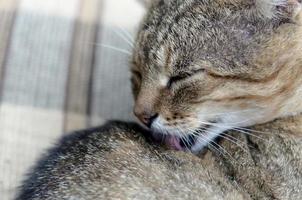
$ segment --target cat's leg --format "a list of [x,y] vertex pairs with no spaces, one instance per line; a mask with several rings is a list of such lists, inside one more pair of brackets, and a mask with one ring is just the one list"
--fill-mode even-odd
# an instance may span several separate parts
[[212,141],[222,133],[231,128],[228,126],[213,126],[209,128],[201,133],[197,138],[195,143],[191,148],[191,152],[195,154],[199,153],[202,150]]

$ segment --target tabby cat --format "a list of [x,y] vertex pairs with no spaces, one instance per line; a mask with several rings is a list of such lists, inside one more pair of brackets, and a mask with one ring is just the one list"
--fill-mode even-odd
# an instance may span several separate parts
[[149,1],[149,9],[139,31],[135,45],[132,61],[132,77],[133,89],[136,102],[134,110],[137,117],[157,135],[166,135],[166,143],[178,150],[183,150],[186,146],[193,152],[198,152],[224,131],[268,122],[278,118],[299,114],[302,110],[302,21],[301,2],[297,0],[155,0]]
[[[302,69],[301,65],[302,35],[301,2],[297,0],[155,0],[146,2],[149,8],[146,16],[140,28],[133,53],[132,79],[133,91],[136,103],[134,111],[138,118],[152,131],[153,137],[149,138],[149,132],[134,124],[115,122],[100,128],[78,132],[65,138],[40,161],[29,177],[24,183],[18,196],[17,200],[38,199],[201,199],[229,200],[268,199],[301,199],[302,192],[302,118],[299,114],[302,110]],[[167,150],[154,143],[153,138],[164,141],[168,146],[178,150],[190,150],[196,154],[207,145],[211,150],[197,156],[180,151]],[[241,127],[256,125],[252,133]],[[239,138],[234,138],[234,132],[224,132],[232,129],[238,130]],[[213,141],[218,135],[223,141]]]

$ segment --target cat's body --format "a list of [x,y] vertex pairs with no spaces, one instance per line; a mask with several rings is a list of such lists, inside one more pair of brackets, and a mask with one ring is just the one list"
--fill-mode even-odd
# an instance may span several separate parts
[[277,121],[266,125],[255,127],[259,131],[269,131],[271,135],[263,135],[264,140],[243,135],[238,137],[242,142],[242,146],[247,152],[243,151],[240,147],[226,140],[220,143],[230,154],[231,158],[227,155],[223,156],[214,150],[207,152],[199,157],[183,152],[179,152],[165,149],[151,143],[144,136],[146,132],[135,124],[121,123],[112,123],[100,128],[78,132],[66,137],[39,162],[23,186],[18,200],[75,199],[79,200],[116,199],[189,199],[220,200],[279,199],[286,200],[299,199],[302,195],[302,148],[301,127],[302,117],[297,117]]
[[[212,149],[221,151],[226,157],[208,151],[201,159],[189,153],[164,150],[149,143],[140,135],[145,132],[134,125],[117,124],[82,133],[66,139],[40,163],[24,186],[20,199],[194,199],[300,199],[302,195],[302,118],[298,115],[302,110],[302,58],[302,32],[301,3],[297,0],[153,0],[139,32],[133,54],[132,80],[134,96],[136,103],[134,111],[138,118],[149,127],[156,137],[166,135],[163,139],[167,145],[179,150],[188,149],[196,153],[208,145]],[[253,136],[242,127],[268,122],[277,118],[284,118],[277,121],[256,127],[257,135]],[[240,132],[242,143],[238,143],[232,135],[223,132],[234,128]],[[218,136],[224,138],[221,144],[225,150],[211,143]],[[266,140],[259,139],[260,135]],[[260,134],[261,131],[269,134]]]
[[190,151],[196,152],[200,150],[221,133],[227,130],[268,122],[281,117],[294,115],[302,111],[302,25],[301,1],[295,0],[154,0],[150,0],[150,8],[139,31],[133,54],[133,88],[136,104],[134,111],[138,118],[155,132],[168,135],[168,142],[177,149],[183,149],[179,143],[183,140],[191,139]]

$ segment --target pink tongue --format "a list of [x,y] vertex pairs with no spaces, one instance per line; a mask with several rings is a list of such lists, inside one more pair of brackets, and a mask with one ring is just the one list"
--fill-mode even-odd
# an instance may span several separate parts
[[182,149],[183,151],[183,148],[180,144],[180,139],[178,137],[174,136],[167,136],[165,140],[165,142],[167,145],[175,150],[181,151]]

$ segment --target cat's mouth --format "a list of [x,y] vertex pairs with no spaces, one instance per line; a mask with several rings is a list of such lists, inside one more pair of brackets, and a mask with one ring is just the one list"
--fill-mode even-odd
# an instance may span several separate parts
[[184,137],[180,137],[176,135],[168,134],[169,135],[158,133],[154,133],[153,131],[152,135],[156,142],[164,144],[170,148],[179,151],[187,151],[191,149],[191,147],[195,145],[197,141],[197,136],[192,134],[190,134]]
[[[212,125],[206,125],[196,129],[193,133],[188,132],[187,135],[183,136],[175,135],[171,133],[169,134],[165,134],[152,132],[153,138],[158,142],[164,144],[170,148],[179,151],[189,151],[193,150],[196,145],[200,142],[199,138],[204,138],[202,139],[204,143],[207,143],[208,137],[206,136],[207,134],[207,130],[212,127],[210,126]],[[210,123],[214,123],[216,122],[212,122]]]
[[175,134],[171,131],[165,131],[165,133],[161,132],[165,129],[162,129],[159,131],[155,129],[154,128],[151,132],[155,141],[159,143],[164,144],[170,148],[175,150],[182,151],[198,151],[204,147],[201,146],[206,146],[209,141],[210,143],[212,139],[211,136],[208,136],[210,131],[208,130],[213,127],[212,124],[216,124],[218,120],[212,121],[208,122],[208,124],[204,125],[204,124],[197,128],[193,130],[191,130],[185,134],[182,132],[177,134],[176,135],[177,131],[176,129]]
[[164,143],[170,147],[171,148],[175,150],[181,151],[190,150],[192,146],[196,143],[197,137],[194,135],[192,134],[185,137],[180,138],[180,137],[172,135],[169,135],[165,136]]

